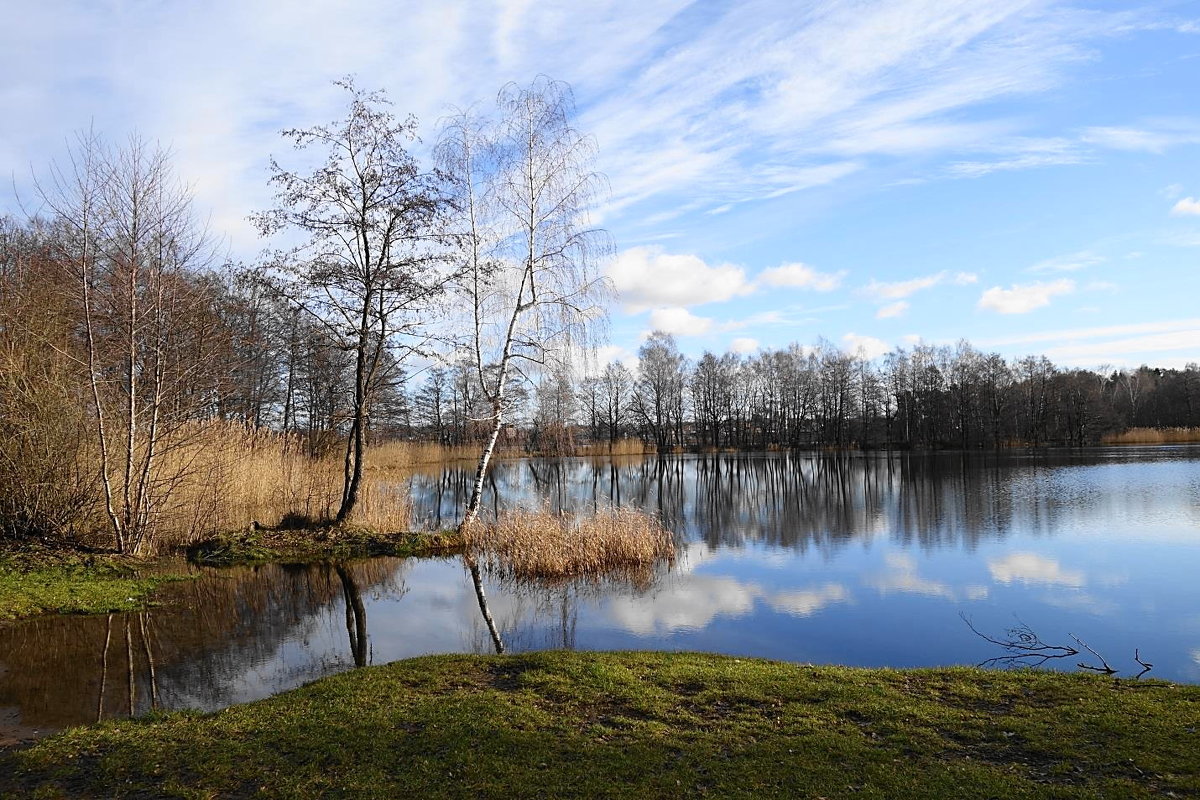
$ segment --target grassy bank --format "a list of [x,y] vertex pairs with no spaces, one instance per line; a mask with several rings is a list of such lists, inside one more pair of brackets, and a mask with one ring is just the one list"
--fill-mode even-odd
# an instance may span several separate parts
[[185,713],[77,729],[0,757],[0,793],[70,796],[590,797],[594,796],[1109,797],[1194,796],[1200,788],[1200,687],[1121,683],[1093,676],[959,669],[896,671],[801,666],[700,654],[605,654],[553,652],[509,657],[430,656],[343,674],[270,699],[209,715]]
[[189,565],[220,566],[274,562],[303,563],[380,556],[401,556],[441,555],[461,550],[461,540],[456,533],[382,532],[353,527],[294,530],[246,530],[205,539],[189,548],[187,562],[179,555],[149,561],[27,543],[0,548],[0,621],[52,613],[88,614],[139,610],[153,603],[154,591],[164,583],[195,576]]
[[446,554],[462,550],[462,540],[456,531],[428,532],[391,532],[351,526],[311,529],[252,530],[226,534],[201,541],[189,548],[188,557],[191,562],[204,566],[223,566],[272,562],[311,562],[380,556],[403,557]]
[[155,589],[164,582],[183,579],[189,575],[186,565],[179,562],[138,562],[111,556],[28,546],[20,550],[0,550],[0,620],[11,619],[49,613],[101,613],[133,610],[144,607]]

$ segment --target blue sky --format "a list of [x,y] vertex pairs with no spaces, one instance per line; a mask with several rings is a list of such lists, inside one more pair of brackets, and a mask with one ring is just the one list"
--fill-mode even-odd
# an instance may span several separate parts
[[[429,140],[447,106],[489,100],[503,83],[544,73],[574,85],[582,128],[595,135],[612,194],[597,215],[617,246],[609,272],[618,292],[605,357],[629,358],[650,328],[670,329],[688,354],[812,344],[818,337],[871,355],[918,340],[947,344],[961,338],[1009,356],[1043,352],[1061,365],[1184,365],[1200,354],[1200,2],[1119,3],[1040,0],[911,0],[856,2],[614,0],[588,3],[511,0],[491,2],[46,2],[21,4],[7,0],[0,40],[0,166],[28,198],[30,171],[61,155],[72,132],[92,124],[111,138],[135,131],[172,147],[179,171],[235,255],[251,259],[260,246],[245,216],[269,204],[266,158],[288,151],[277,131],[336,118],[342,97],[329,81],[353,72],[362,86],[387,88],[399,111],[416,113]],[[17,207],[6,189],[0,207]]]

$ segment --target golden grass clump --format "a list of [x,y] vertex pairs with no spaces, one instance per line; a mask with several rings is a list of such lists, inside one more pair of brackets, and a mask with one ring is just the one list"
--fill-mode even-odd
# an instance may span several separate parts
[[483,558],[492,569],[519,579],[549,579],[579,577],[650,568],[662,561],[673,561],[675,552],[673,537],[656,516],[638,510],[613,508],[586,515],[559,514],[546,510],[504,512],[495,524],[476,522],[463,532],[468,553]]
[[1195,443],[1200,442],[1200,427],[1141,428],[1130,428],[1120,433],[1106,435],[1101,439],[1104,444],[1172,444]]

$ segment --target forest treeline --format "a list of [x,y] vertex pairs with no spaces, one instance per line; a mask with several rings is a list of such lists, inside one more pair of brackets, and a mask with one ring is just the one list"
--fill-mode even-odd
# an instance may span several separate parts
[[81,135],[68,160],[41,173],[31,218],[0,217],[0,531],[4,535],[102,535],[120,551],[141,552],[164,527],[185,537],[252,520],[345,520],[358,506],[382,499],[368,472],[368,448],[402,439],[481,449],[476,490],[493,448],[559,454],[636,439],[656,449],[863,447],[963,448],[1092,443],[1127,427],[1200,427],[1200,368],[1061,369],[1039,355],[1010,361],[962,342],[952,347],[921,344],[872,360],[822,341],[749,355],[682,355],[671,335],[656,331],[641,344],[636,364],[595,365],[587,359],[606,290],[598,268],[610,248],[586,219],[597,192],[590,140],[572,127],[569,89],[541,78],[530,87],[506,87],[492,116],[463,111],[444,123],[428,165],[409,153],[416,122],[393,118],[383,96],[344,83],[350,107],[343,121],[284,133],[291,142],[320,156],[311,172],[292,171],[270,160],[275,206],[253,217],[262,234],[291,241],[254,264],[226,263],[192,209],[190,193],[174,176],[167,153],[136,138],[114,147],[91,133]]

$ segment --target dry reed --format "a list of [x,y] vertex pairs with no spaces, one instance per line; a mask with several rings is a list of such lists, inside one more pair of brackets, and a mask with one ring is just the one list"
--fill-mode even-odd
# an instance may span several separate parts
[[1130,428],[1120,433],[1105,435],[1102,439],[1103,444],[1167,444],[1200,443],[1200,427],[1141,428]]
[[[328,523],[336,513],[342,490],[342,463],[339,454],[313,458],[302,439],[234,423],[211,421],[192,426],[164,453],[158,472],[173,477],[173,485],[159,515],[155,544],[160,548],[186,545],[209,536],[258,524],[265,527],[310,528]],[[360,489],[359,503],[350,521],[355,524],[385,532],[407,530],[411,519],[411,505],[401,474],[439,456],[439,447],[396,442],[368,452],[368,468]]]
[[655,445],[636,438],[623,438],[613,442],[603,441],[580,445],[576,448],[579,455],[592,456],[627,456],[653,454],[657,452]]
[[587,516],[554,513],[546,510],[504,512],[495,524],[475,523],[463,532],[469,554],[483,559],[490,568],[517,579],[559,579],[648,569],[662,561],[673,561],[675,551],[673,537],[656,516],[632,509],[605,509]]

